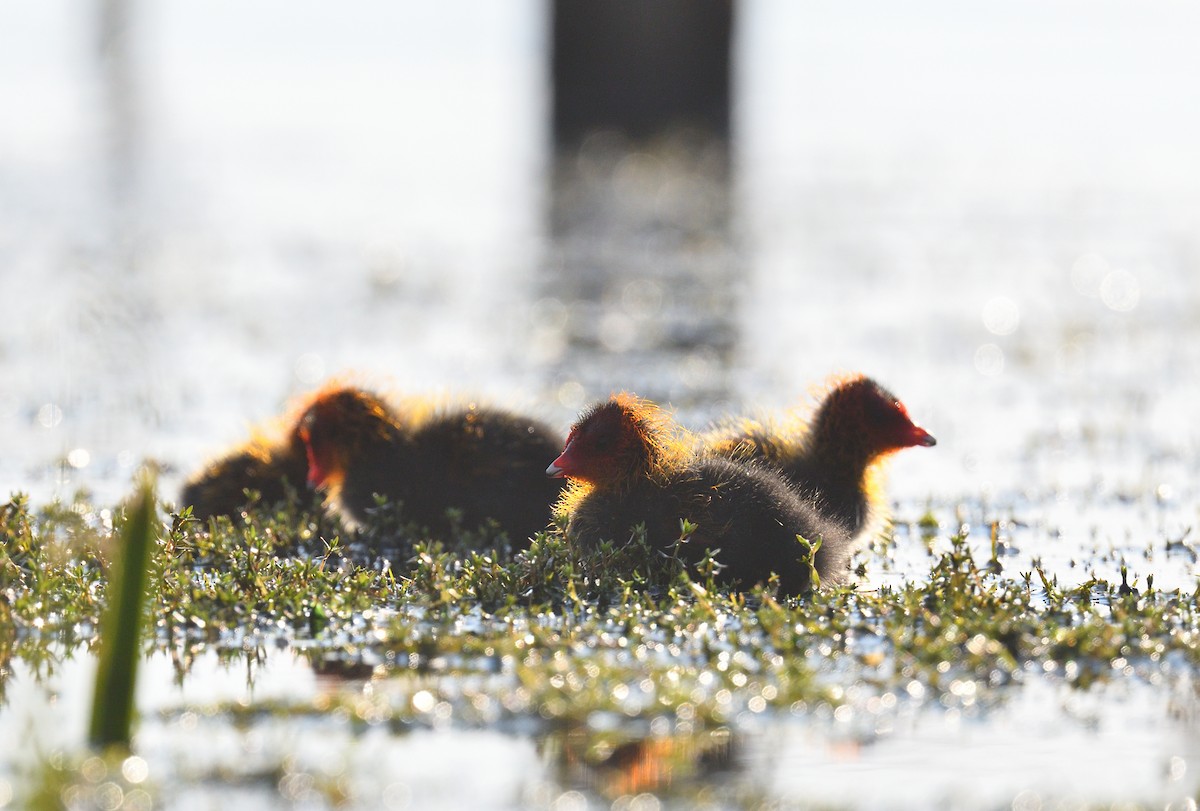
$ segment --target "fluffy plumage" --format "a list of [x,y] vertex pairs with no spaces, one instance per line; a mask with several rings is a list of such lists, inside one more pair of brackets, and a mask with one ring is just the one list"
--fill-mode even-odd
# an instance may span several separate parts
[[308,493],[306,486],[307,464],[303,444],[294,431],[286,432],[274,431],[259,431],[250,440],[211,462],[190,477],[183,487],[179,500],[181,507],[192,506],[195,517],[236,516],[253,503],[248,491],[259,493],[259,505],[271,505],[285,502],[290,494],[302,496]]
[[403,504],[403,518],[428,528],[436,536],[445,538],[454,526],[446,511],[461,511],[461,527],[472,530],[493,519],[515,547],[525,546],[531,534],[548,527],[551,506],[558,496],[562,484],[545,479],[544,465],[561,444],[560,436],[536,420],[501,410],[471,404],[459,407],[393,406],[366,390],[337,386],[318,395],[301,418],[298,429],[308,459],[308,484],[324,489],[327,504],[349,524],[362,523],[375,503],[375,493]]
[[795,413],[781,421],[763,422],[744,420],[725,425],[709,434],[703,441],[710,453],[721,457],[742,460],[759,460],[782,472],[792,484],[815,500],[824,514],[842,523],[858,539],[873,531],[884,513],[881,464],[892,454],[907,447],[936,445],[936,439],[912,420],[906,408],[892,393],[867,376],[857,375],[836,380],[806,425]]
[[[694,565],[710,551],[721,565],[720,581],[736,587],[750,587],[777,573],[783,594],[799,594],[812,588],[808,549],[796,537],[822,542],[814,564],[823,582],[841,582],[848,535],[839,523],[825,520],[774,471],[762,465],[694,455],[692,440],[656,405],[624,393],[593,407],[574,425],[562,454],[548,467],[547,474],[572,478],[572,486],[556,506],[570,542],[588,550],[607,540],[622,545],[642,525],[650,547],[672,555],[677,549],[686,564]],[[696,527],[684,544],[678,544],[682,519]]]

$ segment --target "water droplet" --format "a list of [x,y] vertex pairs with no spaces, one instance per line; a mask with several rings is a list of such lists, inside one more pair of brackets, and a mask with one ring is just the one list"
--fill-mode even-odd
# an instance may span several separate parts
[[90,454],[88,450],[81,448],[77,448],[70,451],[67,455],[67,462],[72,468],[81,469],[87,466],[90,462]]
[[142,758],[135,756],[131,756],[123,761],[121,767],[122,776],[130,783],[137,784],[145,781],[149,773],[149,768],[147,762]]
[[997,344],[988,343],[977,348],[974,358],[974,365],[979,373],[986,376],[996,376],[1004,372],[1005,362],[1004,351]]
[[45,428],[51,428],[55,427],[61,423],[63,416],[63,411],[55,404],[51,403],[47,403],[40,408],[37,413],[37,422]]
[[991,333],[997,335],[1008,335],[1016,331],[1020,323],[1020,313],[1018,305],[1011,299],[1003,296],[998,296],[991,299],[984,305],[981,315],[984,326]]
[[629,811],[660,811],[661,807],[661,802],[655,795],[647,793],[635,795],[629,805]]
[[96,808],[106,811],[117,811],[122,805],[125,799],[123,789],[114,782],[106,782],[97,787],[92,798]]
[[582,407],[584,398],[584,387],[577,381],[567,381],[559,386],[556,396],[560,404],[565,407],[574,410],[578,410]]
[[104,779],[107,775],[107,767],[105,763],[101,758],[92,756],[86,759],[80,766],[80,772],[84,779],[92,783],[98,783]]
[[663,299],[663,289],[657,282],[643,279],[633,281],[626,285],[622,292],[622,305],[626,312],[635,317],[642,318],[647,318],[656,314],[661,310]]
[[582,794],[576,791],[567,791],[557,797],[551,805],[552,811],[586,811],[588,804],[587,798]]
[[1131,272],[1121,269],[1110,271],[1104,278],[1100,285],[1100,297],[1104,304],[1114,311],[1125,312],[1132,310],[1136,307],[1140,299],[1140,286],[1137,279]]
[[412,793],[407,784],[401,783],[392,783],[385,788],[382,793],[382,799],[384,807],[392,811],[399,811],[406,808],[410,805],[412,797]]

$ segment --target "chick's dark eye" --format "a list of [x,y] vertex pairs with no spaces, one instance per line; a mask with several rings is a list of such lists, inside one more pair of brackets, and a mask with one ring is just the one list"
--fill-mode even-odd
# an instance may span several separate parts
[[888,400],[871,398],[867,405],[867,414],[874,420],[883,420],[897,411],[897,405]]

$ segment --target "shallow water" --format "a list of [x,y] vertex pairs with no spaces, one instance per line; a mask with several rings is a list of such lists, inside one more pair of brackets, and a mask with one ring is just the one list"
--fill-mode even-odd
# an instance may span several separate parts
[[[1138,585],[1194,590],[1196,556],[1168,542],[1194,542],[1200,511],[1200,165],[1200,116],[1190,78],[1200,74],[1192,5],[1088,4],[1020,2],[982,11],[931,0],[914,5],[747,2],[740,7],[737,133],[729,165],[670,146],[617,155],[602,141],[556,165],[547,152],[540,4],[433,6],[359,1],[333,17],[283,4],[142,5],[107,59],[99,59],[90,20],[65,1],[0,6],[0,109],[15,112],[0,129],[0,268],[9,316],[0,320],[0,488],[48,500],[87,487],[103,505],[122,497],[142,460],[158,460],[166,493],[205,458],[330,374],[353,369],[406,389],[466,391],[535,410],[565,428],[582,403],[621,387],[670,401],[696,426],[727,410],[779,409],[805,401],[811,386],[837,370],[863,369],[894,389],[940,444],[898,456],[889,482],[901,531],[895,557],[868,559],[868,588],[928,572],[928,556],[912,524],[929,508],[945,528],[966,524],[980,552],[996,522],[1009,577],[1040,565],[1065,586],[1128,572]],[[1197,792],[1196,711],[1192,673],[1166,671],[1080,692],[1036,673],[986,707],[874,695],[860,672],[826,674],[849,691],[846,717],[780,712],[740,719],[732,764],[699,797],[719,808],[778,802],[907,808],[1066,805],[1126,799],[1161,805]],[[563,766],[572,744],[547,730],[430,723],[398,734],[316,714],[244,722],[196,713],[210,702],[313,701],[324,690],[364,691],[364,684],[324,685],[301,657],[273,650],[248,687],[245,663],[225,667],[205,653],[178,686],[169,662],[158,656],[143,670],[141,749],[174,808],[306,806],[343,777],[358,792],[349,807],[600,807],[614,802],[587,769]],[[87,664],[69,663],[45,687],[15,668],[0,727],[63,745],[81,739]],[[590,203],[623,195],[636,201],[596,219]],[[19,735],[7,734],[1,774],[14,775]],[[329,764],[322,745],[347,754]]]
[[[520,681],[505,665],[493,674],[452,667],[440,676],[397,667],[375,669],[371,678],[316,674],[307,655],[265,639],[250,642],[249,651],[201,652],[183,670],[163,652],[144,660],[138,698],[141,716],[134,757],[117,774],[84,762],[78,792],[147,792],[170,808],[408,807],[559,808],[648,807],[824,807],[919,808],[1084,807],[1120,802],[1176,807],[1200,790],[1195,725],[1200,713],[1192,667],[1171,658],[1084,689],[1067,685],[1062,672],[1031,665],[1006,687],[956,679],[939,693],[888,674],[889,660],[868,636],[850,640],[836,667],[817,670],[840,704],[771,704],[763,681],[743,695],[728,694],[724,721],[717,726],[690,720],[686,711],[647,714],[628,704],[626,712],[596,711],[577,721],[549,720],[521,697]],[[42,753],[71,750],[82,735],[94,661],[78,650],[48,670],[14,662],[0,724],[21,734],[6,736],[0,752],[0,795],[36,774]]]

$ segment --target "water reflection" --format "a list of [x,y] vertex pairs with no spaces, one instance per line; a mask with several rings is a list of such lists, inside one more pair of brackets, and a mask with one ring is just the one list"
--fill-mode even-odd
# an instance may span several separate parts
[[[963,797],[962,807],[999,807],[1021,790],[1035,789],[1047,798],[1101,799],[1187,796],[1197,786],[1193,765],[1200,755],[1188,734],[1200,704],[1185,665],[1160,667],[1161,680],[1131,678],[1083,689],[1068,687],[1058,674],[1029,669],[1019,690],[991,689],[997,701],[974,702],[971,681],[955,680],[941,702],[887,691],[849,673],[830,674],[837,683],[851,685],[837,705],[813,704],[745,714],[719,725],[682,724],[654,711],[637,717],[601,710],[548,719],[537,704],[482,713],[473,695],[516,693],[513,682],[469,672],[433,676],[396,669],[315,671],[310,654],[266,646],[259,650],[196,655],[188,678],[171,685],[172,663],[164,653],[147,658],[139,701],[142,717],[132,761],[97,764],[78,745],[90,690],[91,659],[79,651],[62,659],[62,669],[38,679],[24,662],[15,664],[17,699],[0,711],[6,729],[29,729],[32,737],[8,736],[0,747],[0,784],[36,745],[43,765],[61,785],[91,796],[96,788],[113,779],[125,791],[171,786],[177,797],[235,808],[281,808],[297,802],[375,809],[384,801],[403,807],[597,807],[687,807],[695,803],[727,807],[793,802],[841,807],[876,807],[900,800],[914,806],[936,805],[948,793]],[[870,786],[856,779],[869,769]]]
[[578,149],[558,155],[554,164],[549,218],[550,242],[539,275],[535,349],[551,385],[564,406],[576,408],[583,400],[627,388],[649,397],[678,404],[727,400],[731,389],[731,365],[738,346],[742,269],[731,225],[730,169],[725,141],[694,132],[680,131],[638,142],[614,132],[598,132],[586,138]]
[[107,209],[115,221],[114,232],[124,231],[123,220],[135,206],[138,189],[138,167],[143,151],[141,120],[140,66],[136,60],[135,19],[131,0],[98,0],[96,8],[96,55],[99,97],[99,117],[102,133],[101,167],[105,175],[104,184],[109,203]]
[[542,738],[538,746],[559,784],[564,787],[591,791],[609,800],[631,795],[687,793],[706,783],[719,783],[739,769],[737,738],[731,730],[725,727],[698,734],[635,737],[626,729],[599,730],[584,724],[571,724]]

